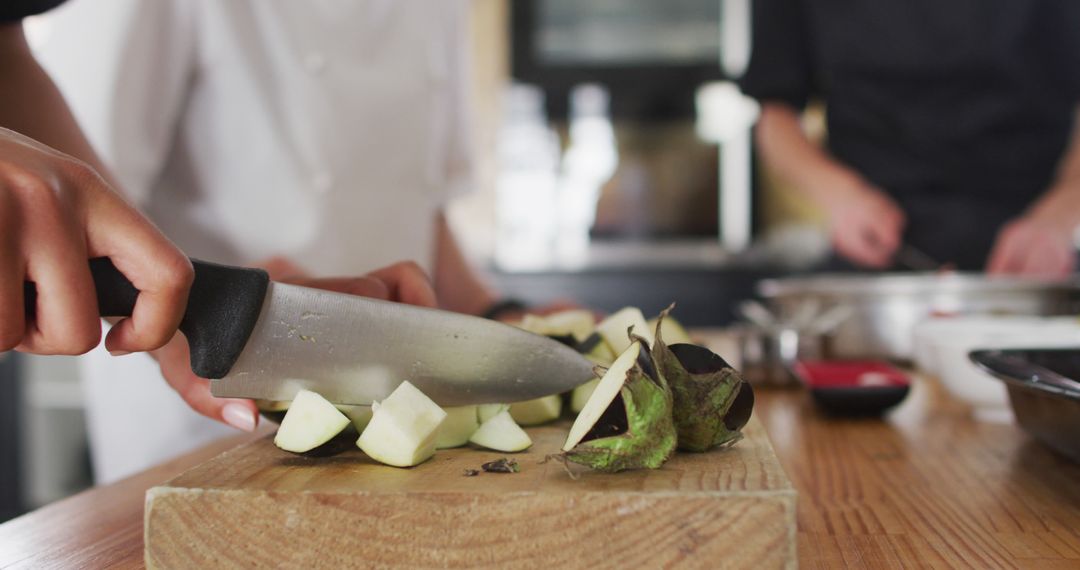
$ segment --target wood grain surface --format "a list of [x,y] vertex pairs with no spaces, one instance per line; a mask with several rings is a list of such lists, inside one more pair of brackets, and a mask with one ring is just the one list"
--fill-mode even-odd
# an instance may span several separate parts
[[795,493],[781,468],[759,423],[751,423],[743,441],[733,448],[709,453],[677,455],[661,469],[602,474],[571,466],[572,476],[561,463],[543,459],[558,450],[570,426],[566,422],[529,430],[535,444],[529,451],[511,455],[520,464],[520,473],[464,476],[463,471],[508,455],[468,448],[441,451],[430,461],[408,470],[379,465],[354,448],[334,457],[305,458],[279,450],[266,438],[235,449],[148,492],[146,512],[146,560],[150,567],[283,567],[519,568],[564,567],[619,568],[782,568],[795,566]]
[[971,568],[1080,569],[1080,466],[1054,454],[1013,425],[974,422],[967,407],[948,397],[937,382],[920,379],[903,405],[883,419],[845,420],[822,415],[804,391],[775,391],[764,398],[759,410],[788,474],[798,490],[799,559],[803,568]]
[[[761,419],[798,493],[798,561],[803,568],[1080,568],[1080,465],[1068,463],[1028,437],[1019,427],[1009,424],[984,424],[973,420],[967,407],[951,398],[931,379],[919,379],[905,404],[881,420],[842,420],[819,414],[806,394],[798,390],[757,390],[755,416]],[[158,467],[115,485],[94,489],[0,525],[0,568],[138,568],[143,566],[143,503],[146,489],[216,455],[235,439]]]
[[110,485],[91,489],[52,504],[0,525],[0,569],[135,569],[144,567],[143,536],[143,511],[147,489],[241,444],[264,436],[268,431],[264,428],[255,434],[245,434],[226,438],[136,475]]

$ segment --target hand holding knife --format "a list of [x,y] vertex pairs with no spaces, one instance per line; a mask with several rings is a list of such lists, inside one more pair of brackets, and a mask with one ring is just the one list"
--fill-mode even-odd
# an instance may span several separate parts
[[[441,405],[521,401],[568,390],[592,378],[592,364],[572,349],[550,339],[477,317],[271,282],[264,271],[193,261],[196,275],[181,328],[190,343],[192,370],[201,377],[219,379],[211,383],[215,396],[289,400],[300,389],[311,389],[339,404],[367,404],[385,397],[402,381],[408,379]],[[129,316],[139,293],[107,258],[90,260],[101,316]],[[33,286],[26,284],[27,308],[33,307]]]

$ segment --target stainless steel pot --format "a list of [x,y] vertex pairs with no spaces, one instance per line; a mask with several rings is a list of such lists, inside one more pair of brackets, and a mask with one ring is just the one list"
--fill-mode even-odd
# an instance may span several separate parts
[[740,358],[740,370],[743,378],[752,384],[766,386],[797,386],[798,381],[792,372],[793,365],[800,359],[809,359],[813,360],[829,358],[830,339],[828,335],[808,330],[801,330],[792,326],[778,325],[764,327],[749,323],[741,325],[735,329],[739,344]]
[[1011,278],[992,278],[979,274],[945,273],[941,274],[906,274],[858,275],[826,274],[815,276],[767,280],[759,283],[759,292],[782,319],[797,315],[808,302],[820,306],[847,305],[853,313],[833,331],[832,353],[835,358],[884,358],[907,363],[913,359],[913,331],[916,324],[931,315],[999,314],[1004,315],[1060,315],[1080,312],[1080,281],[1059,282]]

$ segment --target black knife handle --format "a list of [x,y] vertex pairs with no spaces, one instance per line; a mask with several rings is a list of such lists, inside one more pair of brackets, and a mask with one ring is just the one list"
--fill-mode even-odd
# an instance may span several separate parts
[[[258,319],[265,297],[269,282],[268,274],[263,270],[220,265],[192,259],[195,276],[184,315],[179,327],[186,337],[190,346],[192,370],[200,377],[216,379],[226,375],[241,353]],[[108,258],[95,258],[88,261],[95,286],[100,317],[126,317],[132,314],[139,292]],[[36,287],[28,281],[24,286],[25,307],[28,316],[34,315],[36,304]]]

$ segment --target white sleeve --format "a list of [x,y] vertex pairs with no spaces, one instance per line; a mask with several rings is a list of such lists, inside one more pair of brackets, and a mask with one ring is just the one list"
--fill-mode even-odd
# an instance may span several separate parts
[[450,59],[448,116],[445,142],[447,146],[444,156],[444,169],[447,201],[473,191],[475,184],[475,153],[473,135],[473,113],[471,96],[471,46],[469,30],[469,2],[460,1],[446,3],[454,12],[448,20],[452,22],[449,36],[450,48],[447,53],[452,54]]
[[35,42],[35,53],[57,83],[91,142],[121,184],[123,193],[138,205],[144,204],[169,154],[193,73],[196,46],[195,13],[197,3],[193,0],[75,0],[45,17],[40,26],[40,41]]

